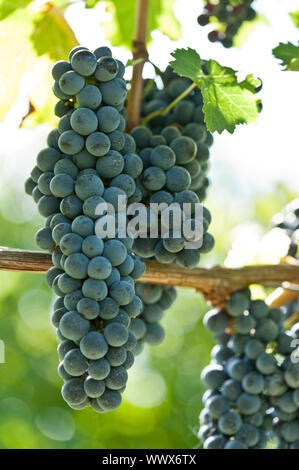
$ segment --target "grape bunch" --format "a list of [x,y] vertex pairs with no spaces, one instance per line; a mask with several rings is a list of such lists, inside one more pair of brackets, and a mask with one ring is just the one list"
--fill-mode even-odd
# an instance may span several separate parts
[[[172,141],[180,136],[188,137],[189,147],[193,147],[189,140],[192,139],[196,144],[196,155],[192,157],[189,154],[191,149],[187,147],[185,156],[181,157],[180,166],[189,172],[191,179],[189,189],[195,192],[201,201],[205,199],[209,181],[207,177],[209,156],[209,148],[213,142],[212,134],[208,131],[204,122],[203,103],[202,95],[199,88],[196,87],[186,96],[182,99],[164,116],[157,116],[151,119],[146,125],[155,135],[148,141],[146,148],[142,142],[143,149],[140,156],[147,162],[149,162],[149,152],[155,147],[159,145],[164,145],[171,146]],[[143,118],[147,119],[150,114],[165,108],[190,87],[192,81],[186,78],[180,77],[173,71],[171,67],[167,67],[163,75],[163,79],[165,84],[163,89],[158,89],[156,83],[151,80],[144,80],[144,97],[141,110]]]
[[299,339],[299,322],[288,331],[284,330],[284,315],[281,309],[269,308],[263,300],[252,300],[248,288],[232,293],[224,309],[213,309],[204,316],[204,323],[207,329],[214,334],[217,345],[212,349],[212,363],[203,370],[201,378],[208,389],[203,396],[204,409],[201,411],[199,437],[205,449],[264,449],[271,438],[279,448],[299,449],[299,362],[293,360],[294,346],[293,341]]
[[[137,146],[137,152],[143,163],[143,172],[137,176],[136,183],[139,193],[139,199],[148,204],[164,204],[168,207],[172,204],[177,204],[178,212],[174,213],[166,232],[162,232],[165,213],[159,214],[158,222],[149,206],[147,229],[151,228],[151,224],[159,226],[158,238],[149,238],[148,233],[134,241],[134,251],[143,258],[153,258],[162,263],[176,263],[185,268],[191,268],[197,265],[200,258],[200,254],[209,252],[214,247],[214,240],[211,234],[207,231],[211,221],[211,215],[207,208],[202,205],[202,233],[198,233],[198,239],[195,234],[190,234],[190,238],[181,231],[183,222],[193,228],[195,224],[195,207],[205,198],[208,181],[206,174],[208,166],[209,151],[208,147],[212,142],[211,135],[207,131],[203,122],[202,97],[199,89],[194,89],[186,99],[182,100],[165,116],[156,116],[146,124],[134,128],[131,133]],[[167,67],[164,75],[167,86],[162,90],[158,90],[156,84],[150,81],[144,81],[144,99],[142,105],[142,114],[146,121],[150,114],[164,108],[191,85],[191,80],[181,78]],[[200,247],[186,247],[189,241],[195,242],[202,238],[202,243]],[[183,208],[183,204],[191,204],[191,214],[187,217]],[[147,93],[148,84],[151,88]]]
[[256,17],[256,12],[252,6],[254,0],[240,0],[236,1],[226,0],[219,0],[216,2],[211,3],[207,0],[203,12],[198,16],[197,21],[200,26],[205,26],[215,21],[215,18],[219,24],[219,28],[211,31],[208,35],[208,39],[212,42],[220,42],[224,47],[228,48],[232,47],[234,38],[244,21],[253,21]]
[[142,276],[145,270],[144,262],[132,252],[133,239],[117,237],[101,238],[96,235],[96,224],[108,215],[99,216],[97,210],[100,204],[110,203],[115,209],[117,218],[117,201],[120,194],[128,200],[136,190],[135,180],[128,169],[128,157],[140,158],[127,151],[133,139],[125,133],[125,112],[124,105],[127,93],[123,76],[125,68],[122,63],[112,58],[111,50],[103,46],[92,52],[84,47],[79,46],[70,51],[69,61],[60,61],[55,64],[52,73],[54,78],[53,91],[59,99],[54,112],[60,118],[57,129],[50,132],[47,139],[48,146],[37,154],[37,162],[25,184],[25,191],[32,196],[37,205],[39,213],[46,218],[45,227],[36,232],[36,242],[39,247],[52,253],[53,267],[46,273],[46,281],[58,297],[54,304],[52,322],[61,341],[58,347],[58,353],[61,360],[58,371],[63,381],[62,396],[73,409],[83,409],[90,404],[95,411],[100,413],[116,409],[121,404],[121,394],[125,388],[128,376],[127,370],[133,365],[137,340],[132,331],[131,323],[144,309],[143,303],[135,291],[134,281]]

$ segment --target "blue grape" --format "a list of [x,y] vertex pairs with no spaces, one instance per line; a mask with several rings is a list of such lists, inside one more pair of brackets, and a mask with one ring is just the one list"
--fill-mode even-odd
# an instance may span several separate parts
[[93,235],[94,231],[94,223],[92,219],[86,216],[82,215],[80,215],[73,220],[71,227],[72,228],[72,232],[77,234],[84,238]]
[[110,186],[115,187],[117,187],[125,191],[126,195],[129,197],[133,195],[135,191],[136,187],[135,183],[133,179],[133,178],[126,174],[119,174],[119,175],[113,178],[110,184]]
[[242,421],[239,414],[236,411],[232,410],[223,414],[220,418],[218,424],[219,429],[223,434],[231,436],[236,434],[240,429],[242,424]]
[[125,138],[123,133],[117,130],[116,130],[112,132],[108,134],[108,135],[110,142],[110,148],[111,150],[122,151],[123,148],[125,144]]
[[68,339],[75,341],[80,339],[86,334],[89,329],[89,322],[76,312],[72,311],[66,313],[61,319],[59,324],[59,328],[63,335]]
[[52,75],[54,79],[54,80],[58,81],[62,75],[66,72],[71,70],[71,66],[68,62],[63,60],[59,60],[59,61],[55,63],[52,69]]
[[174,151],[169,147],[165,145],[159,145],[153,149],[150,156],[151,164],[160,168],[165,171],[171,168],[175,165],[176,159],[176,157]]
[[227,375],[224,370],[222,366],[218,365],[212,365],[204,368],[201,374],[201,379],[203,382],[208,388],[215,389],[219,388],[224,382],[227,378]]
[[106,133],[110,133],[114,131],[118,128],[120,121],[120,115],[118,111],[113,107],[111,106],[103,106],[97,111],[96,115],[98,120],[99,130],[102,132]]
[[157,191],[163,188],[166,182],[166,175],[164,171],[160,168],[155,166],[151,166],[146,169],[143,173],[142,178],[142,182],[146,189],[153,191]]
[[67,294],[72,292],[81,288],[81,281],[73,278],[72,278],[65,273],[60,276],[59,275],[58,283],[58,287],[63,294]]
[[250,300],[249,300],[247,291],[237,291],[232,294],[229,299],[226,305],[227,310],[230,315],[236,317],[240,315],[246,310],[249,308],[250,304]]
[[77,305],[77,309],[81,314],[83,317],[89,320],[93,320],[93,319],[97,318],[100,312],[100,308],[98,303],[95,300],[87,298],[82,298],[78,303]]
[[100,91],[96,86],[92,85],[87,85],[78,93],[77,98],[78,105],[81,107],[89,108],[95,110],[99,107],[102,101],[102,96]]
[[59,85],[61,90],[68,95],[74,95],[80,92],[83,87],[84,87],[85,83],[85,82],[84,78],[74,71],[71,70],[64,73],[59,79]]
[[105,356],[108,350],[108,346],[106,341],[104,337],[101,333],[95,331],[91,331],[85,336],[81,339],[80,344],[80,349],[82,353],[86,358],[94,360],[100,359]]
[[102,256],[96,256],[90,261],[88,267],[88,271],[87,271],[90,278],[99,280],[103,280],[107,278],[111,274],[112,270],[112,266],[109,260],[106,258]]
[[83,279],[87,277],[87,271],[88,263],[89,261],[87,257],[81,253],[76,253],[69,255],[64,264],[64,268],[67,274],[72,277],[76,279]]
[[84,202],[83,207],[83,213],[93,219],[97,219],[99,215],[98,212],[97,207],[99,210],[99,208],[101,204],[105,204],[105,200],[100,196],[91,196],[87,198]]
[[204,443],[204,449],[223,449],[225,446],[226,442],[224,437],[220,435],[214,435],[207,438]]
[[104,393],[105,389],[105,382],[101,380],[97,380],[89,376],[85,379],[84,384],[84,390],[87,396],[91,398],[97,398],[101,396]]
[[89,258],[93,258],[101,255],[103,251],[104,245],[103,241],[98,237],[94,235],[90,235],[92,236],[88,236],[83,240],[82,247],[82,252]]
[[112,53],[110,49],[111,48],[106,47],[105,45],[94,50],[93,53],[96,57],[98,60],[101,57],[108,56],[112,57]]
[[64,153],[68,155],[72,155],[77,153],[81,151],[83,149],[84,145],[84,138],[72,130],[69,130],[64,132],[60,135],[58,143],[60,150]]
[[50,185],[50,189],[54,196],[58,197],[63,198],[72,194],[74,190],[74,181],[69,175],[65,174],[61,174],[54,176],[51,180]]
[[56,163],[54,167],[54,174],[57,175],[62,174],[66,174],[70,176],[70,177],[74,179],[77,177],[78,173],[78,169],[74,163],[68,158],[63,158]]
[[106,411],[112,411],[119,407],[121,403],[121,394],[117,391],[106,389],[102,396],[101,397],[97,399],[97,401],[101,408],[105,410]]
[[236,404],[237,402],[237,406],[243,415],[251,415],[256,413],[259,411],[261,404],[261,400],[259,396],[246,393],[242,393],[238,398]]
[[60,358],[63,359],[64,357],[67,353],[68,352],[73,349],[77,347],[76,346],[74,342],[70,340],[63,340],[58,346],[57,351]]
[[119,305],[125,305],[129,303],[133,300],[134,296],[134,289],[128,282],[124,281],[118,281],[120,282],[116,282],[111,286],[109,291],[111,298],[115,300]]
[[108,291],[107,286],[105,282],[101,280],[90,279],[86,279],[83,284],[82,289],[82,291],[85,297],[88,297],[95,300],[99,302],[100,301],[104,299],[107,295]]
[[125,386],[128,378],[128,375],[126,369],[121,366],[117,367],[112,367],[108,376],[105,380],[105,383],[108,388],[112,390],[118,390]]
[[33,178],[36,183],[41,175],[41,172],[52,172],[57,161],[61,159],[62,157],[61,153],[57,150],[52,148],[47,148],[43,149],[38,153],[37,158],[37,164],[39,171],[40,169],[39,175],[36,171],[37,178],[38,179],[34,178],[35,174],[32,171],[31,176],[33,175]]
[[100,176],[106,178],[113,178],[120,174],[124,167],[124,160],[122,155],[118,152],[114,150],[110,150],[106,155],[98,159],[96,164],[96,168]]
[[263,354],[259,355],[256,361],[256,367],[260,373],[261,372],[264,375],[274,374],[277,365],[275,357],[271,354],[265,353],[261,353]]
[[174,192],[178,192],[186,190],[189,186],[191,182],[191,178],[190,175],[187,170],[182,167],[179,167],[175,166],[167,171],[166,174],[166,186],[169,191]]
[[255,371],[251,371],[243,377],[242,382],[242,386],[245,392],[258,395],[263,391],[265,382],[263,376]]
[[111,144],[108,136],[102,132],[93,132],[87,137],[86,142],[86,147],[90,154],[91,154],[97,157],[104,156],[109,151]]
[[78,303],[83,297],[82,291],[81,290],[77,290],[69,294],[67,294],[64,298],[64,304],[67,309],[71,311],[76,309]]
[[84,389],[84,381],[78,378],[74,378],[69,380],[63,385],[62,390],[62,395],[65,400],[66,401],[72,404],[80,404],[85,401],[86,397],[86,395]]
[[116,106],[122,104],[125,100],[127,95],[126,84],[122,79],[118,78],[114,78],[114,79],[108,82],[100,84],[100,90],[102,94],[103,100],[106,105]]
[[246,343],[244,353],[245,351],[246,356],[251,359],[255,359],[263,353],[265,348],[262,342],[256,339],[252,339]]
[[107,320],[109,320],[115,318],[119,312],[119,308],[117,303],[112,298],[108,297],[105,298],[105,299],[101,301],[99,305],[100,311],[99,315],[102,319]]
[[78,197],[71,195],[64,198],[63,198],[60,205],[60,209],[63,215],[69,219],[73,219],[81,213],[82,209],[82,203]]
[[91,174],[82,174],[77,180],[75,186],[75,191],[77,196],[83,201],[87,199],[92,196],[101,196],[104,191],[104,187],[103,183],[100,178],[95,175]]
[[127,256],[127,251],[124,244],[121,241],[117,240],[109,240],[104,243],[104,245],[103,256],[107,258],[110,262],[112,266],[118,266],[123,262],[124,262]]
[[61,238],[60,243],[60,248],[63,254],[67,256],[78,253],[81,249],[83,240],[79,235],[72,233],[68,233]]
[[104,329],[104,335],[107,342],[110,346],[116,347],[123,346],[126,342],[128,339],[128,330],[121,324],[117,322],[112,322],[107,325]]
[[50,196],[44,196],[42,195],[38,200],[38,202],[37,207],[39,212],[42,216],[47,217],[55,213],[56,213],[59,208],[59,202],[56,197]]
[[110,56],[103,56],[98,59],[95,74],[95,78],[100,81],[103,82],[108,82],[115,78],[117,76],[118,70],[118,65],[115,59],[114,59]]
[[81,75],[85,76],[89,76],[93,74],[95,72],[97,65],[97,60],[94,54],[87,50],[80,49],[82,50],[77,50],[71,57],[71,65],[74,71]]
[[88,364],[86,359],[79,349],[73,349],[66,353],[66,354],[63,361],[63,365],[66,372],[72,376],[81,376],[87,370]]
[[110,365],[106,358],[101,358],[101,359],[93,361],[89,361],[88,374],[94,379],[98,380],[102,380],[106,378],[109,375],[110,371]]
[[98,124],[97,116],[92,110],[88,108],[82,107],[78,108],[72,113],[70,121],[73,130],[77,133],[83,136],[86,136],[96,131]]
[[236,439],[232,440],[231,440],[226,443],[224,449],[247,449],[247,446],[240,441]]
[[130,176],[134,179],[135,179],[142,173],[143,167],[143,163],[141,159],[138,155],[134,154],[126,154],[124,157],[124,172]]

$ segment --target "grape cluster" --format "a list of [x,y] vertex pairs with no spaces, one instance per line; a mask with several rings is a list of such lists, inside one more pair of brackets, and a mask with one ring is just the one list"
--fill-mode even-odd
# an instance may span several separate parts
[[[146,147],[140,138],[137,142],[138,146],[145,148],[140,156],[150,165],[150,150],[159,145],[176,146],[173,150],[185,154],[178,157],[177,164],[188,172],[191,178],[189,189],[196,193],[201,202],[205,199],[209,181],[207,177],[209,156],[209,148],[213,142],[212,134],[208,131],[204,122],[203,103],[202,95],[199,88],[196,88],[191,91],[182,99],[165,115],[156,116],[148,122],[146,126],[151,130],[154,136],[146,140],[147,145]],[[164,85],[164,89],[158,89],[156,83],[151,80],[144,80],[144,97],[142,105],[142,114],[143,118],[147,118],[152,113],[165,108],[190,87],[192,81],[186,78],[183,78],[176,74],[171,67],[167,67],[163,75]],[[182,136],[187,138],[189,144],[186,149],[178,147],[183,139],[179,139],[175,144],[171,142]],[[192,145],[190,139],[196,143],[196,152],[194,157],[194,142]]]
[[[214,247],[214,240],[211,234],[207,231],[211,221],[211,215],[207,208],[202,206],[202,233],[198,233],[202,241],[202,247],[186,248],[189,241],[197,242],[196,238],[190,238],[182,232],[182,223],[194,226],[195,221],[194,217],[195,205],[204,199],[208,182],[206,174],[208,168],[207,161],[209,157],[209,151],[208,147],[212,142],[211,135],[207,131],[203,122],[202,99],[201,92],[197,88],[185,99],[176,104],[173,109],[165,116],[157,116],[147,122],[149,124],[136,127],[131,132],[137,147],[137,152],[143,163],[143,170],[135,182],[140,193],[138,199],[149,204],[159,204],[163,203],[168,206],[176,202],[180,213],[176,213],[170,221],[167,234],[162,235],[163,219],[163,212],[158,222],[160,230],[158,238],[147,238],[148,233],[134,241],[134,251],[143,258],[153,258],[162,263],[176,263],[185,268],[191,268],[197,265],[200,258],[200,254],[209,252]],[[190,86],[191,80],[181,78],[168,68],[165,73],[167,84],[163,90],[158,90],[155,83],[144,81],[145,97],[142,106],[142,115],[146,118],[153,112],[166,108],[169,103]],[[191,213],[187,219],[183,207],[183,203],[188,203],[192,206]],[[157,220],[149,208],[149,221],[146,227],[151,228],[151,216],[157,225]],[[150,92],[145,92],[149,83],[151,87]]]
[[256,12],[252,6],[254,0],[240,0],[232,2],[231,0],[219,0],[216,2],[211,3],[207,0],[202,14],[198,16],[197,21],[200,26],[205,26],[212,22],[216,19],[220,23],[219,28],[211,31],[208,35],[208,39],[212,42],[220,42],[224,47],[229,48],[233,46],[233,39],[242,25],[244,21],[250,21],[254,20],[256,16]]
[[284,315],[281,309],[269,308],[263,300],[251,300],[250,290],[246,289],[232,294],[224,309],[212,309],[204,316],[204,323],[207,329],[213,333],[218,344],[212,349],[212,363],[202,371],[202,379],[208,389],[203,396],[204,408],[200,415],[200,424],[199,437],[205,449],[230,449],[265,448],[270,439],[274,440],[278,448],[299,449],[299,363],[294,360],[294,341],[299,339],[299,323],[295,324],[289,331],[284,331]]
[[140,157],[127,150],[134,139],[124,133],[126,112],[123,106],[127,95],[123,64],[112,58],[111,50],[103,46],[92,52],[84,47],[78,46],[69,53],[69,61],[59,61],[53,66],[54,92],[59,99],[54,111],[59,118],[58,128],[49,133],[47,141],[48,146],[37,154],[37,163],[25,185],[25,191],[33,197],[40,214],[46,218],[45,226],[36,233],[36,242],[39,247],[52,253],[53,267],[46,273],[46,281],[59,298],[55,301],[52,322],[61,341],[58,347],[58,353],[61,360],[58,371],[65,383],[62,388],[63,399],[74,409],[83,409],[90,404],[96,412],[106,412],[118,408],[128,377],[127,370],[134,364],[134,353],[137,343],[131,324],[144,310],[143,302],[135,292],[134,281],[142,276],[145,270],[144,262],[132,252],[133,238],[101,238],[96,235],[96,222],[102,218],[97,215],[97,208],[100,203],[111,203],[117,209],[117,199],[120,194],[128,199],[134,194],[136,187],[129,157],[134,161]]

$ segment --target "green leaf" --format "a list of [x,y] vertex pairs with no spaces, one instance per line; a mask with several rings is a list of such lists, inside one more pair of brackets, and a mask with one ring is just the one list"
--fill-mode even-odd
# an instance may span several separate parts
[[[124,46],[130,49],[132,48],[132,42],[134,38],[136,4],[136,0],[111,0],[107,2],[107,11],[111,13],[112,19],[110,22],[104,24],[106,35],[113,46]],[[177,40],[181,35],[180,26],[173,13],[173,4],[176,0],[152,0],[149,2],[147,36],[147,44],[151,39],[151,32],[154,30],[158,30],[169,37],[173,40]]]
[[256,92],[255,88],[260,85],[260,81],[249,74],[243,82],[238,82],[235,71],[228,67],[224,67],[214,60],[202,61],[198,53],[193,49],[188,48],[187,50],[181,49],[176,50],[172,55],[175,60],[169,63],[179,75],[190,78],[201,90],[204,102],[203,109],[208,130],[212,132],[216,131],[221,133],[225,130],[233,133],[237,124],[249,123],[255,121],[258,115],[258,105],[260,101],[256,96]]
[[38,17],[34,20],[32,32],[30,38],[33,44],[37,54],[39,56],[46,54],[54,61],[67,57],[69,50],[73,47],[78,44],[78,43],[72,30],[64,17],[62,10],[48,3]]
[[30,4],[32,0],[0,0],[0,21],[4,19],[13,13],[18,9],[22,9],[26,7]]
[[32,79],[35,85],[30,95],[30,99],[36,111],[26,119],[26,126],[28,121],[33,125],[43,117],[49,122],[53,123],[53,109],[57,100],[52,93],[52,82],[51,71],[52,63],[46,54],[38,58],[29,39],[32,29],[32,16],[26,12],[19,10],[2,22],[0,26],[0,56],[5,66],[0,68],[0,120],[2,119],[13,104],[18,95],[20,82],[23,76],[27,74],[32,74]]
[[281,65],[285,66],[284,70],[291,71],[298,71],[299,48],[299,42],[297,46],[293,44],[289,42],[287,44],[279,43],[279,45],[271,51],[276,58],[282,60]]
[[294,25],[298,28],[299,28],[299,10],[293,12],[291,12],[290,15],[293,21]]

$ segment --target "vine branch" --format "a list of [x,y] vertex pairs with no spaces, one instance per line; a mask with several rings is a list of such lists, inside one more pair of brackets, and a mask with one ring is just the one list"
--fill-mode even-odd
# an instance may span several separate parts
[[[148,58],[148,54],[146,48],[146,44],[147,24],[149,0],[136,0],[137,2],[136,22],[135,29],[135,38],[133,41],[133,62],[137,61],[133,66],[133,72],[131,82],[131,88],[129,93],[127,110],[128,108],[127,131],[129,131],[140,123],[140,113],[143,88],[143,84],[142,75],[144,63]],[[138,62],[139,58],[144,59],[140,62]]]
[[[142,278],[137,281],[154,284],[169,285],[193,288],[202,293],[210,301],[215,304],[223,302],[233,291],[244,288],[251,284],[257,284],[274,286],[281,285],[286,282],[294,284],[299,284],[299,264],[288,264],[247,266],[240,268],[229,268],[218,266],[209,269],[205,268],[195,268],[191,270],[185,269],[173,264],[164,265],[154,261],[146,261],[146,272]],[[51,257],[48,253],[37,251],[26,251],[12,248],[0,247],[0,270],[40,273],[45,272],[52,266],[52,261]]]

